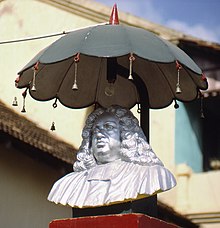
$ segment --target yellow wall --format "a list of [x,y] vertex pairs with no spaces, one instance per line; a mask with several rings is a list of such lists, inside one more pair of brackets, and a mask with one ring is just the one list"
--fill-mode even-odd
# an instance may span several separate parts
[[163,109],[157,110],[151,110],[151,114],[150,118],[151,122],[150,127],[150,142],[155,151],[168,169],[174,170],[175,166],[174,154],[175,136],[175,110],[172,104],[168,107]]
[[47,201],[47,196],[53,183],[63,175],[62,170],[57,170],[47,165],[41,161],[34,160],[28,157],[21,152],[18,152],[9,141],[0,143],[0,220],[0,227],[10,228],[14,227],[29,228],[44,228],[48,227],[49,222],[55,219],[62,218],[70,218],[72,212],[70,207],[59,206]]
[[[59,32],[72,30],[76,28],[82,27],[94,24],[94,22],[82,18],[44,3],[32,0],[21,0],[17,1],[11,0],[0,2],[0,41],[15,39],[20,38],[37,36]],[[21,94],[23,90],[16,89],[14,85],[14,81],[17,76],[17,72],[23,68],[37,53],[59,37],[51,38],[25,42],[0,45],[0,67],[1,71],[0,78],[1,83],[0,88],[1,100],[11,106],[14,96],[18,97],[19,107],[14,109],[20,113],[22,106],[22,98]],[[81,141],[81,134],[79,130],[84,125],[85,111],[83,110],[72,110],[65,107],[58,103],[58,107],[53,111],[52,104],[54,102],[39,102],[34,100],[29,96],[27,96],[26,103],[26,109],[27,113],[24,115],[36,122],[42,127],[49,130],[52,122],[55,121],[56,126],[56,130],[53,134],[71,143],[77,147]]]

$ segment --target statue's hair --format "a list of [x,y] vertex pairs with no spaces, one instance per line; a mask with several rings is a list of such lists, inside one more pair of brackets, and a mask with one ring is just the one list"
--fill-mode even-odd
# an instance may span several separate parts
[[137,164],[150,166],[155,165],[163,165],[159,158],[155,154],[150,146],[147,142],[146,138],[141,128],[137,119],[129,109],[123,108],[119,106],[112,106],[106,109],[104,108],[99,108],[92,112],[88,117],[84,128],[82,132],[82,137],[83,139],[81,145],[77,154],[77,161],[73,164],[74,171],[80,171],[85,170],[91,168],[97,164],[95,159],[91,151],[91,147],[92,129],[95,122],[100,115],[106,112],[114,115],[119,119],[121,142],[121,149],[120,151],[122,160],[135,163]]

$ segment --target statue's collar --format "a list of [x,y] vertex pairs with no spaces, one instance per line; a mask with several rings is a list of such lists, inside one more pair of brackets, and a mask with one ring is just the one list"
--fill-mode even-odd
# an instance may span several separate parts
[[87,171],[87,181],[98,180],[108,181],[115,177],[113,176],[116,175],[118,168],[124,162],[119,159],[105,164],[101,164],[94,167],[88,170]]

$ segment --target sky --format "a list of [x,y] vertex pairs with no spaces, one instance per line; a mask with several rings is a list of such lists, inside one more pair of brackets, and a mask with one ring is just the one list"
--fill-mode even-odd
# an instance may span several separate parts
[[190,35],[200,38],[204,40],[209,41],[220,43],[220,0],[94,0],[109,6],[113,6],[116,2],[118,10],[120,20],[120,10],[151,21],[183,32]]

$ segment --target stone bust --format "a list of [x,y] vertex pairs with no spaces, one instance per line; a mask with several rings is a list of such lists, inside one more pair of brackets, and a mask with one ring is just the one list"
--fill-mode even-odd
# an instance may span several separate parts
[[80,208],[102,206],[143,198],[170,189],[176,185],[175,179],[171,172],[165,168],[163,164],[156,155],[148,143],[144,134],[139,125],[138,121],[128,109],[117,106],[112,106],[106,109],[99,108],[89,115],[82,133],[82,143],[77,154],[77,160],[73,166],[74,172],[70,173],[59,180],[55,183],[47,199],[53,202]]

